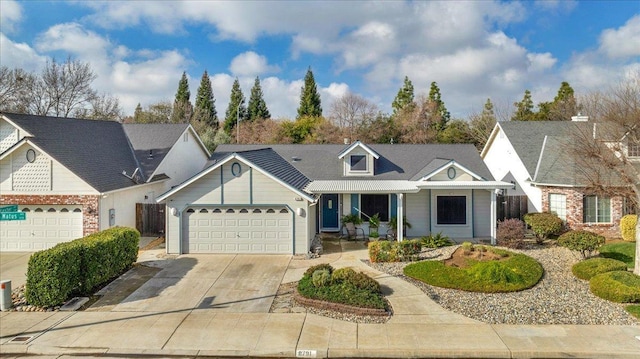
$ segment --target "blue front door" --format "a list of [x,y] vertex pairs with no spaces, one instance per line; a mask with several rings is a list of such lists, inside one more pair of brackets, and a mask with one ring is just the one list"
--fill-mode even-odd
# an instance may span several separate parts
[[337,230],[339,229],[338,208],[338,194],[323,194],[321,202],[322,208],[322,229],[332,229]]

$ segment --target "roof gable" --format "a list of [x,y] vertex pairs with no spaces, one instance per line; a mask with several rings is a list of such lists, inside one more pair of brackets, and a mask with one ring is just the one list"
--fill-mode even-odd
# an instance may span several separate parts
[[376,159],[379,159],[380,155],[373,150],[368,146],[359,141],[356,141],[341,152],[338,154],[338,158],[341,159],[351,152],[356,148],[360,148],[368,153]]
[[[418,179],[418,181],[427,181],[432,180],[435,176],[440,174],[445,171],[447,171],[448,179],[452,180],[459,176],[455,170],[452,177],[449,173],[449,169],[452,168],[457,169],[463,172],[473,178],[473,180],[480,181],[485,179],[459,164],[454,160],[435,159],[432,163],[425,167],[425,170],[426,174]],[[430,172],[426,172],[427,170]]]

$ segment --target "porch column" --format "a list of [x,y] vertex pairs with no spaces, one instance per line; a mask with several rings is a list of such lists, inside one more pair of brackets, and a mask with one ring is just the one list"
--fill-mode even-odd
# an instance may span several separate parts
[[397,241],[399,242],[403,240],[404,235],[403,218],[404,214],[403,213],[403,194],[398,192],[397,197]]
[[496,245],[496,237],[497,215],[497,199],[496,192],[499,190],[495,189],[494,190],[490,190],[491,196],[491,211],[490,220],[491,226],[490,224],[491,232],[491,243],[492,245]]

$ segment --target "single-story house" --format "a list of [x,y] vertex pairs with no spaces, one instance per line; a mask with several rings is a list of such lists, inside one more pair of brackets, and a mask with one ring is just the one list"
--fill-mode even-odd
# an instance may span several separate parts
[[202,169],[210,155],[191,126],[187,124],[122,124],[118,122],[50,117],[0,112],[0,251],[34,251],[49,248],[58,243],[68,241],[114,226],[136,227],[136,203],[154,204],[157,196]]
[[345,145],[220,145],[214,152],[206,167],[191,178],[158,197],[156,201],[166,203],[167,253],[276,253],[303,254],[309,251],[311,241],[317,233],[342,231],[341,216],[354,213],[363,219],[365,232],[369,216],[379,214],[382,224],[379,232],[383,234],[394,216],[399,223],[404,216],[411,225],[404,234],[402,224],[398,228],[397,239],[440,233],[455,239],[485,238],[495,240],[496,191],[512,187],[511,183],[495,181],[473,145],[455,145],[365,144],[358,141]]
[[[606,196],[598,195],[589,189],[582,170],[569,150],[570,146],[566,141],[574,141],[574,132],[597,135],[597,126],[585,116],[574,116],[572,121],[519,121],[497,122],[482,152],[481,156],[494,178],[504,181],[513,181],[516,189],[506,190],[508,196],[527,196],[529,212],[553,212],[563,219],[568,227],[574,229],[588,229],[610,236],[619,236],[619,223],[622,216],[633,211],[631,202],[623,195]],[[629,153],[629,160],[640,161],[640,151]],[[601,140],[605,144],[610,141]]]

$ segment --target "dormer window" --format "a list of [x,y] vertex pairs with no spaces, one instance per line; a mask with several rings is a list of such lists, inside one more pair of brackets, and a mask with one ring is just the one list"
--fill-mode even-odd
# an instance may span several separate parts
[[354,172],[360,171],[365,172],[367,171],[367,160],[366,155],[351,155],[350,158],[350,169],[353,173]]

